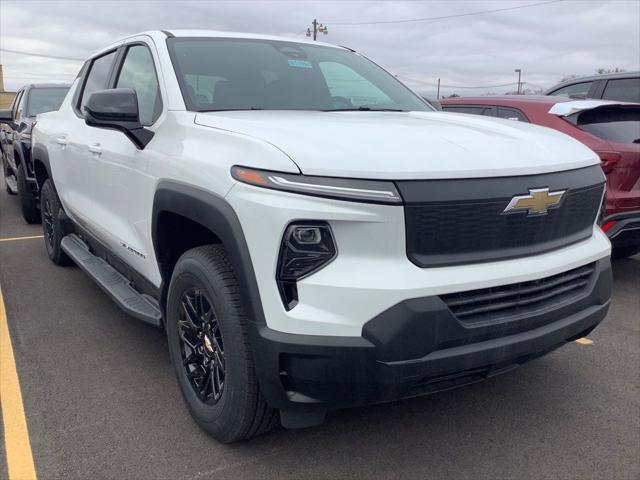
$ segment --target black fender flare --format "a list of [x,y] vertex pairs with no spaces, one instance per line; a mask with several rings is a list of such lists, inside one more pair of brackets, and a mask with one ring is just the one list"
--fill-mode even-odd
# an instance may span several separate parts
[[24,146],[21,144],[17,144],[14,149],[14,160],[16,164],[16,168],[20,168],[24,170],[25,175],[28,181],[33,181],[34,177],[34,173],[28,164],[25,153]]
[[[265,325],[266,323],[254,270],[242,227],[234,210],[223,198],[196,187],[174,181],[164,180],[157,185],[153,203],[152,224],[152,238],[156,259],[162,268],[159,256],[158,220],[162,212],[177,214],[203,226],[215,234],[221,242],[229,255],[240,289],[245,305],[245,310],[249,319],[254,323]],[[163,278],[163,292],[169,283],[170,278]]]
[[44,166],[47,173],[47,177],[53,182],[55,188],[55,183],[52,176],[49,157],[48,152],[45,146],[39,143],[32,146],[31,158],[35,176],[36,176],[36,182],[39,190],[41,190],[43,182],[42,179],[38,177],[36,166],[37,163],[42,163]]

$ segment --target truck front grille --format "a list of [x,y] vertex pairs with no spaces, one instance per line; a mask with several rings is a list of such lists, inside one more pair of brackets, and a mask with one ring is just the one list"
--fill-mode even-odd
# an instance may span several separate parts
[[531,315],[535,311],[555,308],[584,294],[591,281],[595,268],[595,263],[588,265],[545,278],[536,280],[495,287],[444,295],[440,297],[459,320],[464,323],[474,325],[492,323],[523,314]]
[[[596,167],[551,174],[516,177],[396,182],[405,202],[406,255],[415,264],[424,268],[495,261],[535,255],[567,246],[590,237],[602,199],[604,188],[602,171]],[[525,211],[509,214],[503,213],[511,199],[537,188],[547,188],[551,191],[565,190],[562,201],[558,208],[549,209],[546,214],[532,215]]]

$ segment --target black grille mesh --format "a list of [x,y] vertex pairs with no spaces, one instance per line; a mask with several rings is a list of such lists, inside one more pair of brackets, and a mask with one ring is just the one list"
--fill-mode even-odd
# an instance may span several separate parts
[[590,264],[585,266],[552,276],[537,280],[446,295],[440,297],[461,322],[475,324],[493,322],[521,314],[525,312],[530,315],[533,310],[553,308],[584,293],[590,282],[595,269],[595,264]]
[[590,236],[601,200],[603,187],[599,185],[591,187],[567,191],[560,208],[550,210],[546,215],[531,216],[524,213],[502,214],[511,197],[483,202],[479,201],[431,203],[405,206],[408,258],[421,267],[499,260],[540,253],[571,244]]

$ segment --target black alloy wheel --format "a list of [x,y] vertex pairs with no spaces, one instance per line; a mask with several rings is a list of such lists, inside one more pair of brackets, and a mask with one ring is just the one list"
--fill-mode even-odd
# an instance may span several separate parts
[[60,219],[60,215],[64,213],[63,208],[51,180],[47,178],[42,187],[40,197],[40,211],[46,250],[50,259],[54,264],[62,266],[69,265],[73,263],[64,251],[62,250],[61,243],[64,236],[66,234]]
[[222,395],[225,384],[226,362],[223,342],[218,319],[210,301],[200,289],[192,288],[183,293],[181,300],[181,310],[178,325],[182,359],[183,365],[190,384],[199,399],[204,403],[212,405],[218,402]]
[[51,201],[47,198],[42,202],[42,210],[43,230],[48,248],[49,251],[53,250],[54,246],[55,239],[54,222],[54,218],[52,212]]

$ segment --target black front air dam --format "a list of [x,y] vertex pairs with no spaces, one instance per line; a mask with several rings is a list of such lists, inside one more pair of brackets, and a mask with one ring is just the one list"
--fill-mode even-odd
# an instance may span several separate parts
[[506,371],[587,334],[597,326],[607,314],[612,285],[610,261],[606,258],[597,262],[593,277],[585,294],[574,301],[508,324],[475,326],[471,328],[462,325],[439,297],[428,297],[404,301],[377,316],[365,325],[362,337],[333,337],[289,334],[271,330],[265,326],[251,325],[251,340],[254,347],[255,365],[262,392],[271,406],[290,411],[318,411],[388,401],[430,393],[472,383]]

